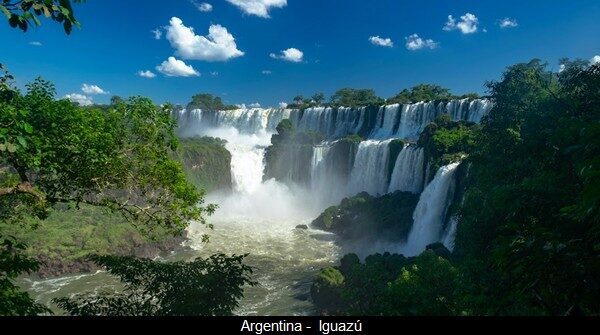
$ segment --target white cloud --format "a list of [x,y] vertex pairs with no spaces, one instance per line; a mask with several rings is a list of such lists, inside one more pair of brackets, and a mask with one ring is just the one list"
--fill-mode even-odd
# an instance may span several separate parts
[[593,65],[599,63],[600,63],[600,55],[597,55],[595,56],[590,59],[590,63]]
[[251,108],[260,108],[261,106],[261,104],[257,102],[255,103],[253,103],[248,106]]
[[246,14],[253,15],[264,18],[270,18],[269,11],[272,8],[284,8],[287,4],[287,0],[225,0],[228,2],[236,6]]
[[32,46],[36,46],[38,47],[44,45],[41,42],[37,41],[34,41],[27,43]]
[[194,34],[194,28],[185,26],[182,20],[176,17],[170,19],[170,24],[167,28],[167,32],[166,37],[169,41],[172,47],[176,49],[176,54],[185,59],[211,61],[226,61],[230,59],[243,56],[244,52],[238,50],[234,37],[230,34],[226,28],[220,25],[211,25],[209,28],[209,33],[207,37]]
[[163,37],[162,36],[163,32],[159,29],[161,28],[157,28],[151,31],[154,35],[154,39],[159,40]]
[[285,50],[284,51],[283,49],[279,55],[272,53],[271,52],[270,57],[276,59],[280,59],[292,62],[298,63],[303,61],[303,56],[304,56],[303,52],[295,48],[290,48]]
[[88,106],[93,105],[93,101],[92,98],[85,95],[80,94],[76,93],[71,93],[73,94],[69,94],[65,95],[65,99],[67,99],[82,106]]
[[87,94],[88,95],[100,95],[109,94],[98,86],[96,85],[89,85],[84,83],[81,89],[83,93]]
[[210,4],[205,2],[201,3],[195,0],[191,0],[191,2],[199,11],[204,12],[211,12],[213,8],[214,7]]
[[477,32],[478,28],[479,21],[475,14],[467,13],[459,18],[462,20],[458,21],[451,15],[448,16],[448,20],[442,30],[449,31],[458,30],[464,34],[469,34]]
[[406,48],[413,51],[423,49],[434,49],[438,47],[438,43],[434,41],[431,39],[425,39],[421,38],[418,34],[414,34],[405,38],[406,42]]
[[559,71],[558,71],[559,73],[563,72],[566,68],[565,64],[560,64],[559,67]]
[[279,108],[283,108],[284,109],[288,107],[288,103],[284,102],[280,102],[279,104]]
[[156,77],[156,74],[151,71],[147,70],[143,71],[140,71],[136,74],[139,76],[145,78],[151,79]]
[[210,75],[213,76],[218,76],[219,74],[219,72],[215,71],[210,72]]
[[499,21],[498,25],[502,28],[504,29],[507,28],[513,28],[518,27],[518,22],[514,19],[513,19],[506,17]]
[[263,70],[261,73],[264,75],[271,75],[272,73],[272,71],[270,70]]
[[200,73],[195,70],[192,66],[185,64],[185,62],[178,60],[174,57],[170,57],[165,61],[156,67],[156,70],[165,75],[171,77],[181,77],[200,76]]
[[372,44],[384,47],[392,47],[394,46],[393,41],[389,38],[382,38],[378,36],[371,36],[369,39],[369,40]]

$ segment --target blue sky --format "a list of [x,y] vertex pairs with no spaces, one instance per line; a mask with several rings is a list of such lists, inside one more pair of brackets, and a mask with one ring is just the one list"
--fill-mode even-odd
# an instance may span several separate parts
[[[259,103],[263,106],[275,106],[299,94],[308,96],[316,92],[331,94],[341,87],[372,88],[382,97],[390,97],[402,89],[421,83],[435,83],[450,88],[454,93],[483,92],[485,81],[499,78],[505,66],[535,58],[546,60],[556,69],[559,57],[590,59],[600,53],[600,1],[518,0],[495,1],[437,0],[424,1],[382,0],[208,0],[144,1],[89,0],[84,4],[75,6],[76,14],[83,27],[66,36],[59,25],[44,20],[42,25],[26,33],[10,28],[6,22],[0,22],[3,45],[0,49],[0,59],[17,78],[19,87],[39,75],[56,83],[59,95],[80,94],[99,103],[106,103],[112,95],[128,96],[145,95],[159,102],[187,103],[195,92],[208,92],[221,96],[229,103]],[[505,17],[516,23],[517,27],[499,27]],[[211,11],[200,11],[197,7],[204,2],[211,4]],[[142,78],[138,71],[152,71],[154,78]],[[95,85],[107,94],[102,94],[94,87],[82,90],[83,84]],[[212,25],[217,41],[206,38]],[[159,28],[162,39],[156,39],[152,30]],[[288,59],[280,52],[292,48],[302,51],[288,51]],[[407,38],[416,34],[420,39],[413,37],[409,46]],[[454,23],[449,22],[448,15],[453,15]]]

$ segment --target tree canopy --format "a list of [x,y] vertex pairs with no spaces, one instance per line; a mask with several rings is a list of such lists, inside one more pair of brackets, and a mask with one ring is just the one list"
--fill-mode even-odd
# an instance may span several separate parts
[[251,268],[243,264],[244,255],[229,257],[222,254],[216,254],[206,259],[198,258],[191,262],[158,262],[146,259],[139,259],[131,257],[107,256],[95,256],[90,258],[96,263],[108,269],[109,273],[119,277],[125,285],[125,290],[119,293],[111,292],[80,294],[73,297],[54,299],[57,305],[72,315],[87,316],[179,316],[193,315],[214,316],[232,315],[232,310],[238,306],[238,301],[243,295],[243,285],[256,285],[250,278]]
[[363,89],[343,88],[334,93],[331,98],[331,104],[335,106],[354,107],[376,105],[384,105],[384,100],[375,94],[374,90],[370,89]]
[[79,27],[80,23],[76,20],[71,2],[76,3],[84,2],[86,0],[17,0],[2,0],[0,3],[0,12],[5,15],[11,27],[27,31],[31,25],[40,26],[41,24],[39,17],[44,17],[54,21],[63,25],[65,33],[70,34],[72,30],[73,26]]
[[193,96],[191,102],[187,106],[187,110],[200,109],[206,111],[230,110],[238,108],[233,105],[225,105],[220,97],[216,97],[211,94],[206,93],[202,93]]
[[[151,235],[156,228],[167,229],[173,234],[180,234],[192,219],[205,224],[205,217],[214,211],[215,205],[203,205],[203,194],[187,181],[181,164],[172,158],[178,142],[174,132],[176,124],[170,116],[170,110],[157,106],[148,99],[137,97],[119,102],[107,109],[82,108],[67,100],[55,100],[55,86],[40,78],[27,85],[25,95],[13,88],[10,76],[3,75],[0,85],[0,219],[7,224],[20,225],[26,216],[44,219],[55,206],[61,204],[77,207],[82,204],[107,208],[119,213],[137,226],[140,231]],[[5,314],[24,314],[38,312],[42,308],[34,303],[11,282],[19,273],[35,271],[37,264],[21,254],[25,246],[7,236],[0,236],[0,269],[1,295],[0,310]]]

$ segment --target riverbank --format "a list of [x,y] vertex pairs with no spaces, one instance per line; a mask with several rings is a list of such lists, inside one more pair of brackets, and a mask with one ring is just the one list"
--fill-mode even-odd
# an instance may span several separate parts
[[98,269],[95,265],[84,258],[92,254],[109,254],[150,258],[167,255],[175,251],[183,250],[182,243],[186,240],[186,236],[179,236],[175,237],[157,229],[149,235],[144,235],[133,225],[125,220],[122,216],[91,206],[81,206],[80,209],[59,208],[51,213],[47,220],[42,221],[29,218],[23,224],[15,226],[2,225],[1,229],[5,234],[14,236],[28,245],[27,254],[40,262],[39,270],[32,275],[41,278],[47,278],[73,274],[93,273]]

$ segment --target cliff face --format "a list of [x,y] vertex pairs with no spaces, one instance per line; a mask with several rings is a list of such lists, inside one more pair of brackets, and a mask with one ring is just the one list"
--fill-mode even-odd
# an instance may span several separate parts
[[193,137],[180,140],[180,146],[177,152],[177,158],[183,163],[186,174],[189,180],[197,187],[207,192],[218,190],[230,190],[232,185],[231,172],[231,154],[225,147],[225,141],[218,139],[207,137]]

